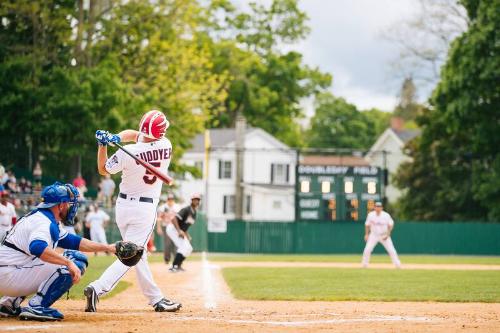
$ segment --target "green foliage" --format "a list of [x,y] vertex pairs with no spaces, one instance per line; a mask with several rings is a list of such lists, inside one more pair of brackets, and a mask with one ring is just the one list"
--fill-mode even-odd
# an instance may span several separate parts
[[45,1],[12,0],[0,2],[0,73],[3,79],[0,83],[0,122],[2,162],[9,167],[26,168],[41,159],[44,175],[69,180],[75,176],[80,160],[84,178],[96,181],[94,130],[102,128],[117,132],[125,128],[136,128],[142,114],[154,107],[165,112],[171,123],[167,136],[174,142],[173,169],[179,170],[178,160],[189,146],[191,138],[207,126],[224,127],[233,125],[237,113],[244,114],[251,125],[261,127],[291,145],[302,145],[300,131],[295,119],[302,116],[299,106],[300,99],[322,90],[330,84],[331,77],[303,64],[301,55],[295,52],[279,53],[278,46],[302,39],[308,32],[306,15],[298,9],[297,0],[275,0],[268,6],[252,4],[250,13],[239,12],[228,0],[216,0],[205,2],[194,0],[143,1],[51,0]]
[[353,105],[345,101],[345,99],[335,97],[329,93],[319,94],[316,100],[315,110],[315,114],[312,118],[310,128],[307,135],[308,140],[307,144],[309,147],[332,148],[337,148],[368,149],[376,140],[379,135],[388,127],[391,114],[374,109],[367,111],[360,111]]
[[463,1],[469,12],[471,23],[469,29],[453,43],[446,63],[441,74],[441,81],[435,90],[431,99],[431,108],[425,111],[418,121],[423,130],[420,140],[410,147],[413,162],[405,165],[400,169],[397,180],[400,187],[407,189],[402,201],[405,213],[415,219],[434,219],[438,220],[455,219],[469,219],[500,221],[500,146],[500,124],[498,79],[500,75],[500,64],[498,34],[500,27],[500,1]]

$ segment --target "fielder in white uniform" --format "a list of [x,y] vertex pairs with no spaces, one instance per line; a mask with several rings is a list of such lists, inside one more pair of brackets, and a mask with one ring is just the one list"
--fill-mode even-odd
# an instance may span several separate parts
[[[137,143],[125,146],[127,150],[166,173],[170,164],[172,153],[172,146],[170,142],[164,135],[169,123],[164,114],[159,111],[153,110],[144,114],[139,127],[140,131],[126,130],[114,135],[104,131],[96,131],[96,138],[99,144],[98,151],[98,170],[101,175],[122,173],[118,198],[116,202],[116,222],[123,240],[132,242],[145,247],[155,227],[156,211],[163,182],[120,149],[108,159],[107,154],[107,145],[120,142],[136,141]],[[181,304],[173,302],[165,298],[162,292],[155,283],[147,261],[147,251],[144,251],[144,256],[135,267],[138,282],[144,295],[157,312],[174,312],[180,310]],[[130,268],[118,260],[106,269],[99,279],[89,284],[84,291],[87,301],[86,312],[95,312],[99,297],[111,291]]]
[[98,243],[107,244],[106,234],[104,227],[105,225],[110,219],[109,215],[102,210],[96,205],[92,205],[90,210],[85,217],[85,221],[86,225],[90,230],[90,234],[91,240]]
[[371,254],[374,248],[379,242],[383,245],[390,256],[393,263],[397,268],[401,268],[401,264],[390,236],[394,226],[394,221],[388,213],[384,211],[381,203],[377,202],[375,205],[375,210],[369,213],[367,216],[365,224],[365,234],[364,238],[366,242],[366,245],[364,249],[362,263],[363,267],[368,267]]
[[17,217],[14,205],[8,201],[9,193],[5,190],[1,192],[0,211],[0,243],[11,228],[13,223]]
[[[49,307],[70,289],[72,285],[78,283],[88,265],[87,256],[76,250],[87,251],[106,251],[115,252],[115,246],[98,244],[74,235],[68,234],[62,227],[62,221],[69,224],[73,223],[78,209],[78,190],[71,184],[56,183],[46,187],[42,192],[42,201],[35,210],[25,216],[14,226],[0,246],[0,294],[4,295],[0,300],[0,316],[7,317],[19,316],[20,319],[28,320],[51,321],[60,320],[65,317],[57,310]],[[28,296],[34,294],[26,307],[20,308],[21,302]],[[62,255],[55,251],[56,247],[67,249]]]

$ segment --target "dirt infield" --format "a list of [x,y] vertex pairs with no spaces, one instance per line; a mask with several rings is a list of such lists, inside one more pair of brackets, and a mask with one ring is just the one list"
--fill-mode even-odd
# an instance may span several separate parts
[[[76,333],[91,332],[95,333],[106,332],[271,332],[291,331],[306,332],[312,331],[368,332],[498,332],[500,328],[500,304],[472,303],[381,302],[310,302],[270,301],[239,301],[233,299],[220,273],[219,264],[213,265],[203,262],[186,262],[187,272],[171,274],[163,264],[151,264],[156,281],[167,296],[184,304],[182,310],[177,313],[156,313],[146,303],[135,280],[135,274],[129,273],[125,278],[134,284],[126,291],[110,299],[102,300],[99,304],[97,313],[83,313],[84,301],[63,300],[55,304],[66,316],[65,321],[54,323],[22,322],[16,319],[0,319],[0,331],[29,332],[69,332]],[[261,266],[262,263],[245,263],[246,266]],[[225,266],[234,266],[234,263],[219,263]]]

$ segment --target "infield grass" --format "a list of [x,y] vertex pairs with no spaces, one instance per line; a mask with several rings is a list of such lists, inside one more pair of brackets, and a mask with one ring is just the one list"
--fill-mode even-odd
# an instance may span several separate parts
[[224,268],[222,272],[225,279],[231,289],[232,294],[238,299],[253,300],[290,300],[313,301],[427,301],[450,302],[500,302],[500,271],[420,270],[330,268],[260,268],[240,267],[238,268]]
[[[89,283],[99,278],[106,268],[110,265],[116,260],[116,256],[95,256],[89,255],[89,265],[85,273],[82,277],[79,283],[75,285],[70,289],[69,296],[70,299],[84,299],[83,290]],[[124,281],[120,281],[112,291],[102,298],[111,297],[123,291],[131,285],[129,282]]]
[[[236,261],[245,262],[327,262],[354,263],[361,263],[361,254],[331,255],[326,255],[322,254],[316,255],[285,255],[253,254],[232,254],[215,253],[207,255],[210,261],[228,261],[232,262]],[[416,264],[473,264],[500,265],[500,256],[472,256],[438,255],[400,255],[400,259],[403,264],[407,263]],[[386,254],[376,254],[371,257],[371,263],[390,263],[390,257]]]

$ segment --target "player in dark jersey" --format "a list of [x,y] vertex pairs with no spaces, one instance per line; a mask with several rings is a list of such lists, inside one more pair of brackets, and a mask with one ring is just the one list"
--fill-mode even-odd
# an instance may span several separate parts
[[188,232],[189,227],[195,223],[198,208],[200,204],[201,198],[200,194],[196,193],[191,196],[191,204],[181,209],[172,220],[172,223],[169,224],[166,229],[168,235],[175,245],[177,249],[177,253],[171,268],[169,270],[173,272],[183,271],[182,264],[185,259],[191,254],[193,249],[191,243],[191,238]]

